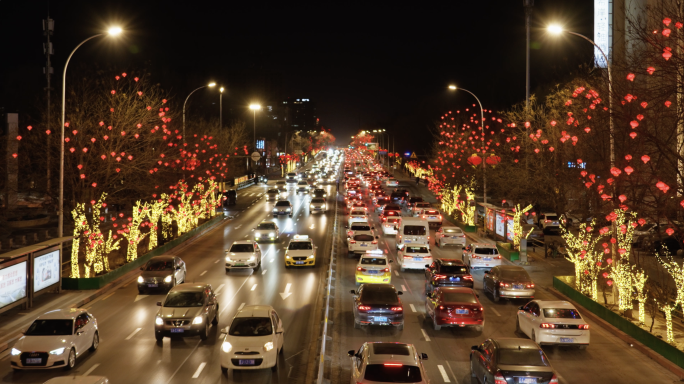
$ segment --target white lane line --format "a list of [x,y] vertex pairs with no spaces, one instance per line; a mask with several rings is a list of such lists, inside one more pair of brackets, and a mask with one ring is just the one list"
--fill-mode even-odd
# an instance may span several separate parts
[[240,224],[233,229],[237,229],[236,230],[240,228],[241,228],[242,224]]
[[437,365],[438,369],[440,372],[445,383],[449,383],[451,382],[449,377],[444,368],[442,365]]
[[427,334],[424,329],[421,328],[421,331],[426,341],[430,341],[430,339],[428,335]]
[[199,275],[202,276],[207,273],[207,270],[204,271]]
[[176,370],[167,381],[166,384],[170,383],[181,368],[187,361],[197,349],[199,347],[201,340],[198,340],[197,344],[178,367]]
[[[199,366],[198,368],[195,372],[192,377],[193,379],[198,378],[202,371],[206,365],[206,362],[202,362]],[[439,367],[441,367],[440,365]]]
[[262,272],[262,275],[264,275],[267,271],[265,268]]
[[217,263],[220,261],[221,261],[221,259],[217,259],[214,263],[216,264]]
[[256,289],[257,285],[258,284],[254,284],[251,289],[251,291],[254,291]]
[[413,304],[410,304],[410,309],[411,307],[412,312],[415,312],[413,313],[417,312],[417,311]]
[[402,291],[406,291],[406,287],[403,285],[401,285],[402,289]]
[[490,308],[496,315],[500,317],[501,315],[495,308],[491,307]]
[[97,363],[95,364],[83,374],[83,376],[87,376],[95,370],[95,369],[101,364]]
[[238,309],[238,313],[246,304],[247,303],[241,303],[241,304]]
[[136,302],[149,296],[150,295],[137,295],[134,301],[135,302]]
[[446,361],[447,365],[452,376],[453,376],[456,383],[459,384],[457,377],[454,372],[450,365],[449,361]]
[[270,260],[271,264],[274,260],[272,257]]
[[125,338],[125,340],[129,340],[139,332],[142,328],[135,328],[137,329],[133,331],[129,336]]
[[221,290],[222,290],[225,285],[226,284],[221,284],[214,292],[216,293],[214,294],[219,294]]
[[101,301],[103,301],[112,296],[117,292],[112,292],[112,293],[102,298]]
[[395,275],[396,275],[398,278],[399,274],[398,270],[394,270]]

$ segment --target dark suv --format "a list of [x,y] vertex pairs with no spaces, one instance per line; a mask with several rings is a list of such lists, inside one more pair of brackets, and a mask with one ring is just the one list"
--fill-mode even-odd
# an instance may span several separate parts
[[393,326],[399,331],[403,330],[404,325],[403,306],[399,297],[403,292],[397,291],[393,285],[387,284],[382,284],[368,283],[361,285],[357,292],[353,290],[350,291],[354,296],[353,308],[354,320],[354,327],[358,329],[363,325],[370,325]]
[[473,288],[474,284],[473,278],[467,266],[459,259],[447,259],[441,258],[436,260],[431,264],[426,264],[425,276],[426,278],[426,292],[431,292],[438,287],[466,287]]

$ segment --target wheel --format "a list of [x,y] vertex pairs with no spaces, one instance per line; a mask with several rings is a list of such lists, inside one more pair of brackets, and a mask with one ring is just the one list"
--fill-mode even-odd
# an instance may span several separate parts
[[69,353],[68,360],[67,358],[66,366],[63,368],[66,370],[70,370],[74,368],[76,360],[76,353],[74,349],[72,348]]
[[496,289],[494,289],[493,294],[493,298],[494,302],[499,302],[500,300],[500,295],[498,290]]
[[276,372],[278,367],[278,360],[276,357],[276,362],[274,366],[272,367],[271,368],[272,372]]
[[175,287],[177,285],[177,281],[174,277],[172,287]]
[[205,324],[204,329],[200,331],[199,335],[201,340],[203,341],[207,340],[208,336],[208,326],[209,325]]
[[441,325],[438,325],[437,322],[436,317],[433,317],[433,328],[436,332],[437,331],[441,330]]
[[397,327],[396,330],[399,332],[403,331],[404,327],[404,324],[403,323]]
[[141,295],[145,294],[145,291],[141,289],[137,290],[139,291],[139,295]]
[[218,315],[219,317],[218,313],[218,309],[219,309],[217,305],[216,312],[216,313],[213,320],[212,321],[212,325],[216,326],[216,324],[217,326],[219,322]]
[[92,343],[91,347],[88,349],[92,352],[95,352],[97,349],[99,345],[99,336],[98,332],[95,332]]
[[160,332],[156,332],[155,335],[155,337],[156,341],[160,342],[163,341],[164,336]]
[[224,375],[225,374],[228,372],[228,368],[222,367],[221,366],[221,371]]
[[259,270],[261,266],[261,262],[259,262],[256,267],[253,268],[253,269],[255,272]]

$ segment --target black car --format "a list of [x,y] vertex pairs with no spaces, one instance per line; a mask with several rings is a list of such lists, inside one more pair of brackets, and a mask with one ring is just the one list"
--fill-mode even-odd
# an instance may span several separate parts
[[224,207],[229,206],[236,205],[237,199],[237,194],[236,190],[231,189],[223,193],[223,204],[222,204]]
[[449,259],[441,258],[436,260],[431,264],[426,264],[425,276],[426,278],[426,292],[431,292],[438,287],[466,287],[473,288],[474,284],[473,276],[471,275],[469,270],[462,260],[458,259]]
[[422,202],[424,201],[422,197],[418,197],[414,196],[413,197],[409,197],[407,204],[408,207],[412,207],[418,202]]
[[404,193],[394,191],[396,192],[392,192],[390,196],[390,200],[395,204],[403,204],[403,202],[405,198],[406,197]]
[[398,296],[404,293],[396,290],[394,286],[389,284],[381,284],[369,283],[361,285],[358,291],[350,290],[354,297],[353,305],[354,327],[358,329],[363,325],[393,326],[399,331],[403,330],[404,324],[403,306]]
[[541,348],[533,340],[517,338],[499,338],[495,339],[488,339],[480,345],[472,346],[470,356],[471,376],[477,378],[480,383],[525,383],[548,384],[558,384],[558,379],[547,357]]

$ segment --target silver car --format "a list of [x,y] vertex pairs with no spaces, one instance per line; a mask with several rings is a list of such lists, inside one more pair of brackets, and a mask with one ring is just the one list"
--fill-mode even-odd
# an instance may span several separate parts
[[351,384],[374,383],[415,383],[426,384],[430,382],[422,362],[428,359],[427,354],[423,353],[418,354],[413,344],[381,342],[368,342],[363,344],[358,351],[351,350],[347,353],[351,359]]
[[262,259],[261,251],[259,246],[255,241],[247,240],[233,242],[230,249],[226,250],[225,267],[227,273],[232,269],[252,269],[256,271],[260,268]]
[[285,200],[279,200],[275,205],[272,211],[273,216],[276,217],[279,215],[283,215],[286,214],[290,216],[288,217],[293,217],[293,209],[292,205],[289,201]]
[[254,231],[254,241],[269,241],[274,242],[278,241],[279,235],[279,229],[276,223],[272,221],[264,221],[259,224]]
[[160,255],[152,258],[144,265],[139,269],[143,271],[137,280],[138,288],[140,295],[150,290],[162,289],[167,291],[178,284],[185,282],[187,272],[185,264],[180,257],[171,255]]
[[199,335],[202,340],[207,340],[209,324],[218,325],[219,306],[211,285],[206,283],[184,283],[171,289],[163,302],[156,302],[160,308],[155,318],[155,337],[157,341],[162,341],[165,336],[190,336]]
[[327,206],[326,201],[324,198],[320,198],[316,197],[311,200],[309,207],[309,213],[321,212],[325,212],[327,210]]
[[273,188],[268,190],[266,195],[268,201],[277,200],[278,200],[281,195],[281,193],[277,188]]

